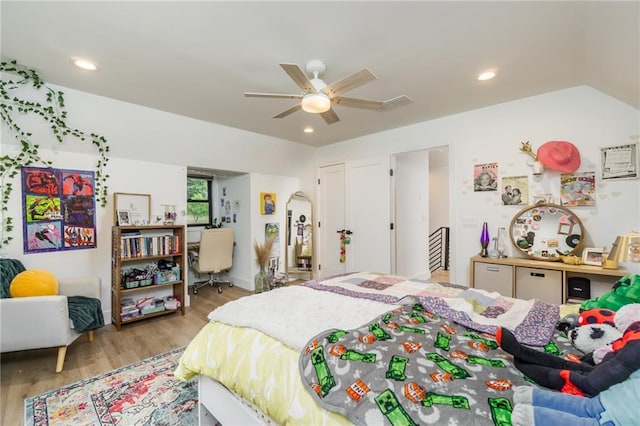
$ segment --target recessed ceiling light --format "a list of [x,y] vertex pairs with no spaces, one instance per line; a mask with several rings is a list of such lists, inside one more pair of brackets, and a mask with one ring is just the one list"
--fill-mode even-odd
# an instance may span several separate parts
[[303,131],[306,133],[313,133],[314,131],[315,130],[311,127],[305,127]]
[[477,77],[480,81],[488,80],[493,78],[496,76],[496,72],[494,71],[487,71],[485,72],[484,72]]
[[73,64],[78,67],[85,70],[91,71],[95,71],[99,68],[98,67],[95,63],[89,60],[83,58],[77,57],[73,57],[72,60]]

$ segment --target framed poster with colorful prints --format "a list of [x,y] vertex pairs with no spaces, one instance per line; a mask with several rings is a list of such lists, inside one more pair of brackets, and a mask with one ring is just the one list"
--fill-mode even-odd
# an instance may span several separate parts
[[95,196],[94,191],[94,172],[88,171],[33,167],[22,167],[21,172],[23,210],[23,246],[25,254],[56,251],[96,248]]

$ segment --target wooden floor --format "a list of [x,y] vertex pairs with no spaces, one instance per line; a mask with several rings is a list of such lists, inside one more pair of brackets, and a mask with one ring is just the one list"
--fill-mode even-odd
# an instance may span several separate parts
[[121,332],[110,324],[96,331],[93,343],[89,343],[85,337],[80,337],[68,348],[64,368],[61,373],[55,373],[57,349],[53,348],[2,354],[0,360],[1,379],[0,398],[0,425],[23,425],[24,398],[32,396],[70,384],[182,346],[186,346],[207,321],[206,317],[211,310],[227,302],[252,293],[241,288],[224,286],[221,294],[215,288],[205,287],[199,290],[197,295],[191,297],[191,306],[187,308],[184,316],[177,314],[164,316],[137,322],[122,327]]
[[430,279],[435,281],[446,282],[450,282],[450,271],[440,270],[431,273]]

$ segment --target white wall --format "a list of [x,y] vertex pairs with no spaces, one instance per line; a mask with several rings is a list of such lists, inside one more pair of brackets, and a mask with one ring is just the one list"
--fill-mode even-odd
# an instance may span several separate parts
[[[230,272],[230,278],[234,285],[247,289],[253,289],[246,271],[251,263],[252,255],[252,248],[247,243],[251,236],[251,230],[252,216],[256,214],[251,207],[250,185],[251,179],[249,174],[235,177],[223,178],[218,180],[218,198],[214,199],[214,203],[220,208],[220,217],[225,216],[226,212],[224,208],[220,206],[220,199],[224,199],[230,201],[230,209],[229,213],[232,219],[232,223],[225,223],[223,226],[234,230],[234,241],[233,266]],[[226,188],[226,197],[223,193],[223,188]],[[233,222],[234,214],[236,222]]]
[[[254,290],[254,277],[259,269],[255,261],[255,253],[253,247],[254,240],[263,243],[265,239],[265,223],[279,222],[280,230],[280,271],[284,272],[284,261],[286,218],[286,203],[290,195],[300,188],[300,179],[296,178],[257,174],[245,174],[240,176],[216,178],[214,182],[214,192],[213,201],[219,216],[227,216],[225,208],[220,206],[222,199],[230,202],[229,216],[233,219],[231,223],[226,222],[222,227],[234,229],[234,247],[233,266],[227,275],[234,285],[249,290]],[[276,193],[276,215],[260,215],[260,207],[259,198],[261,192]],[[190,227],[188,233],[190,242],[199,242],[201,227]],[[205,277],[197,277],[189,270],[190,281],[207,279]]]
[[[569,140],[581,151],[582,165],[578,171],[595,170],[599,176],[600,147],[631,142],[640,135],[640,115],[638,110],[588,87],[578,87],[481,109],[368,136],[316,149],[306,146],[187,118],[139,106],[63,88],[68,106],[70,124],[81,129],[100,133],[108,139],[111,149],[109,192],[136,192],[152,194],[153,212],[163,203],[184,205],[186,201],[186,166],[250,172],[254,175],[277,176],[281,183],[250,177],[249,197],[242,205],[257,208],[257,192],[278,192],[280,206],[284,205],[289,194],[299,189],[308,194],[315,194],[315,167],[337,161],[362,159],[448,145],[451,158],[450,172],[452,248],[452,279],[459,283],[468,283],[468,259],[479,251],[479,225],[486,219],[493,234],[499,226],[507,226],[518,207],[501,206],[499,193],[474,193],[471,185],[474,163],[499,162],[501,175],[530,174],[527,156],[519,151],[520,141],[530,140],[535,149],[548,140]],[[98,210],[98,249],[58,253],[22,255],[20,190],[15,190],[7,214],[16,220],[15,241],[2,249],[1,255],[20,258],[30,267],[45,267],[61,277],[98,274],[108,289],[110,281],[108,232],[112,222],[111,206]],[[575,208],[588,231],[587,246],[610,245],[616,234],[640,229],[640,180],[610,181],[597,180],[597,206]],[[50,135],[46,127],[34,124],[44,131],[34,134],[34,142],[42,146],[43,157],[54,160],[54,167],[92,170],[97,158],[89,144],[70,139],[60,146]],[[559,192],[559,172],[547,171],[539,184],[530,180],[530,192]],[[260,218],[250,224],[250,234],[241,250],[252,252],[252,242],[263,230]],[[16,143],[3,125],[0,149],[3,155],[16,147]],[[237,278],[249,285],[257,268],[252,260],[241,264],[245,275]],[[279,207],[282,216],[279,220],[284,230],[285,218],[284,208]],[[102,301],[107,306],[110,297],[107,293]],[[288,183],[288,178],[300,184]]]
[[[25,255],[22,248],[20,189],[19,176],[14,182],[14,188],[7,215],[15,220],[14,241],[0,249],[0,256],[20,258],[27,267],[48,269],[60,277],[75,277],[85,275],[99,275],[103,283],[103,307],[106,317],[110,318],[110,241],[109,234],[112,223],[112,192],[146,193],[152,196],[152,213],[163,212],[161,204],[186,205],[186,166],[281,176],[295,182],[296,188],[293,184],[274,188],[267,184],[264,190],[275,191],[287,198],[292,191],[313,188],[314,177],[313,156],[314,148],[249,132],[204,122],[144,107],[52,85],[52,89],[61,90],[65,93],[69,124],[82,130],[101,134],[109,141],[111,159],[108,168],[109,206],[97,209],[97,222],[98,232],[96,249]],[[20,119],[22,126],[34,131],[33,142],[41,146],[41,156],[46,160],[53,160],[53,167],[92,170],[98,158],[91,144],[70,137],[61,145],[51,135],[48,128],[32,117],[27,116]],[[248,176],[245,186],[247,199],[241,200],[247,227],[237,229],[243,245],[237,246],[238,268],[245,271],[236,278],[248,288],[253,288],[253,279],[249,267],[252,263],[252,241],[249,217],[252,213]],[[10,154],[17,149],[17,142],[3,125],[0,149],[1,155]],[[178,223],[185,223],[185,216],[178,216]],[[249,233],[243,238],[243,232]]]
[[[163,212],[162,204],[186,205],[186,167],[152,163],[136,160],[111,157],[106,172],[110,175],[108,204],[105,208],[97,207],[96,216],[96,248],[55,252],[23,254],[22,213],[21,185],[19,174],[13,181],[14,191],[7,207],[9,215],[13,217],[16,225],[12,234],[13,239],[3,250],[2,256],[20,259],[27,268],[45,269],[51,271],[59,278],[74,278],[86,276],[99,276],[102,281],[102,301],[105,321],[110,322],[111,314],[111,294],[110,290],[111,280],[111,230],[114,223],[113,206],[113,192],[143,193],[151,195],[151,213]],[[49,150],[42,150],[42,156],[51,159],[55,168],[90,170],[96,157],[91,155],[66,152],[56,152]],[[2,153],[11,154],[17,147],[4,145]],[[178,215],[176,224],[185,224],[185,216]]]
[[[596,90],[582,86],[497,105],[372,135],[320,148],[316,152],[316,166],[335,161],[359,159],[446,145],[450,147],[451,234],[452,248],[452,281],[462,284],[469,284],[469,258],[479,252],[480,223],[487,220],[493,237],[499,227],[508,227],[512,216],[520,209],[516,206],[501,206],[500,193],[474,193],[472,185],[473,165],[488,162],[498,162],[501,176],[531,174],[531,169],[526,164],[530,157],[520,151],[520,142],[529,140],[535,149],[548,140],[567,140],[577,146],[581,154],[582,164],[578,172],[595,171],[597,178],[597,206],[574,208],[587,230],[586,246],[599,247],[611,244],[617,234],[640,229],[640,180],[600,181],[600,148],[635,141],[640,133],[640,116],[639,111]],[[559,172],[547,171],[539,183],[530,178],[530,193],[543,192],[559,193]]]
[[[93,131],[103,136],[109,141],[111,157],[139,159],[150,162],[241,172],[249,172],[297,177],[301,179],[302,189],[313,189],[314,175],[312,156],[315,148],[258,134],[193,119],[50,84],[52,89],[64,91],[68,112],[68,121],[71,126],[87,131]],[[89,143],[82,142],[70,137],[61,145],[51,135],[49,129],[33,117],[20,122],[36,130],[32,140],[43,147],[62,152],[67,151],[91,154],[95,152]],[[3,125],[1,144],[18,144]]]
[[[280,231],[278,246],[279,260],[279,270],[284,273],[285,269],[286,231],[286,204],[291,194],[301,189],[299,179],[270,175],[255,174],[251,173],[250,193],[251,199],[249,203],[254,214],[251,215],[250,222],[251,235],[244,243],[251,248],[251,266],[243,268],[244,279],[250,283],[247,288],[254,289],[253,278],[259,270],[253,248],[253,242],[264,243],[265,239],[265,225],[268,223],[278,222]],[[260,215],[260,194],[265,192],[276,193],[276,210],[274,215]]]

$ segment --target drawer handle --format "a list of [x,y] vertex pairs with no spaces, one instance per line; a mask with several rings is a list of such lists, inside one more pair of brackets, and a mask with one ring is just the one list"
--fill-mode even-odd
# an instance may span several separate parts
[[539,273],[531,272],[530,275],[534,277],[545,277],[545,274],[543,273]]
[[497,267],[488,267],[485,269],[489,272],[499,272],[500,269]]

